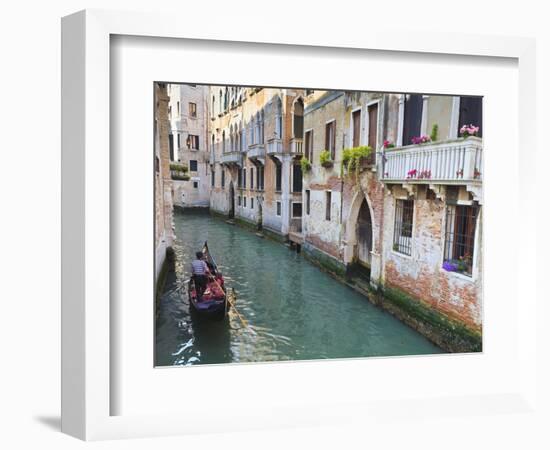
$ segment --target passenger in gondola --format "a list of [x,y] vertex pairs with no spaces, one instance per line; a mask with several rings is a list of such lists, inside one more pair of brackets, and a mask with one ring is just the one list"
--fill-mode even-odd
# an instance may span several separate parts
[[196,292],[198,302],[202,299],[202,296],[207,286],[208,277],[211,273],[206,262],[205,262],[203,253],[199,251],[196,254],[196,259],[192,261],[191,265],[192,267],[192,277],[194,281]]

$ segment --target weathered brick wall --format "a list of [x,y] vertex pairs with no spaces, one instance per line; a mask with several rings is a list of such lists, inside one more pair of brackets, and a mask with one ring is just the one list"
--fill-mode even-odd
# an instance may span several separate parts
[[[388,225],[384,231],[384,272],[383,276],[385,285],[395,287],[428,304],[436,310],[462,322],[473,328],[481,329],[481,272],[477,263],[473,277],[445,271],[442,267],[443,259],[444,237],[445,203],[441,200],[415,199],[413,229],[412,252],[410,257],[392,250],[395,207],[395,198],[389,194],[385,198],[385,221]],[[479,235],[477,245],[480,240]]]

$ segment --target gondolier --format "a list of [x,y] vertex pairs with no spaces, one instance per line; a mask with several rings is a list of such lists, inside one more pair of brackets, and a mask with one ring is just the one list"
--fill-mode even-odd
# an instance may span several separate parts
[[202,316],[218,319],[222,319],[226,317],[230,306],[226,292],[224,279],[222,273],[219,271],[205,241],[202,251],[196,253],[196,260],[192,261],[192,275],[189,281],[189,297],[191,309],[193,313],[197,313]]
[[210,271],[207,264],[204,260],[204,256],[202,252],[198,251],[200,252],[196,252],[196,259],[192,261],[191,265],[192,267],[192,275],[196,287],[197,295],[198,300],[202,299],[202,296],[205,290],[207,285],[208,277],[210,275]]

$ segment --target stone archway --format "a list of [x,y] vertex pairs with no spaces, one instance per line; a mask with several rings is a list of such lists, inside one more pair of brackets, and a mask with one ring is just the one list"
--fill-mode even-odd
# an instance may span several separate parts
[[364,199],[359,210],[358,218],[356,224],[356,247],[355,258],[358,263],[369,268],[371,267],[371,253],[373,249],[373,236],[372,221],[369,207],[366,199]]
[[[362,256],[365,262],[370,266],[372,263],[371,252],[377,248],[377,241],[374,231],[373,220],[374,216],[371,203],[366,195],[362,191],[358,191],[353,198],[348,216],[346,222],[344,256],[344,261],[346,265],[356,262],[359,255],[359,244],[363,245],[362,252]],[[364,245],[368,245],[368,251],[365,252]],[[360,241],[359,237],[360,232],[363,237]],[[366,236],[367,232],[370,236]]]

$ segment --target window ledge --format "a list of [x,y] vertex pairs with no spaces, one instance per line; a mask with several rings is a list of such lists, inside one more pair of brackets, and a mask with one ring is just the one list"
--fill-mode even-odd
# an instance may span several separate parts
[[476,277],[474,277],[473,273],[470,277],[470,275],[466,275],[458,272],[448,271],[440,267],[439,271],[441,272],[439,273],[444,273],[456,278],[464,280],[472,283],[476,281]]
[[403,253],[401,253],[392,249],[390,252],[391,254],[402,258],[412,260],[412,255],[407,255]]

